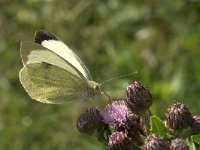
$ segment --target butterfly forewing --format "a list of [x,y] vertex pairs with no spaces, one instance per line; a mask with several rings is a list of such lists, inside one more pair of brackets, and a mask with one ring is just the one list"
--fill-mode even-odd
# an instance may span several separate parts
[[23,65],[25,65],[31,63],[39,63],[46,62],[46,63],[54,65],[62,68],[81,78],[85,79],[81,73],[69,63],[62,58],[57,55],[51,51],[50,51],[46,48],[41,45],[34,42],[28,41],[24,41],[22,42],[21,43],[20,49]]
[[56,54],[60,57],[67,61],[72,65],[78,70],[79,70],[84,77],[88,80],[92,80],[90,73],[85,65],[77,55],[65,44],[61,41],[54,35],[53,34],[43,30],[38,30],[35,35],[35,41],[39,43],[48,49]]

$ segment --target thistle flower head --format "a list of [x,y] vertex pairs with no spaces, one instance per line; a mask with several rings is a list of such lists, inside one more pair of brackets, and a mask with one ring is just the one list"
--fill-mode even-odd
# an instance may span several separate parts
[[168,127],[176,130],[177,129],[183,129],[189,127],[190,123],[191,125],[192,119],[192,118],[191,114],[185,105],[181,103],[177,102],[175,104],[168,108],[166,115],[166,124]]
[[180,139],[176,138],[178,139],[175,139],[171,141],[170,150],[189,150],[189,147],[184,140]]
[[125,139],[125,134],[122,132],[114,132],[114,133],[110,135],[109,140],[109,145],[113,145],[121,142]]
[[192,130],[194,134],[199,134],[200,132],[200,115],[197,115],[192,117],[192,121],[191,125],[190,125]]
[[156,134],[152,134],[150,135],[145,139],[143,149],[146,150],[170,150],[169,146],[167,142],[167,141],[160,137],[155,135]]
[[103,120],[105,123],[110,125],[114,127],[116,127],[125,126],[128,120],[129,114],[130,113],[127,106],[126,105],[124,101],[115,101],[111,104],[108,104],[100,114],[102,116]]
[[109,138],[108,149],[109,150],[132,150],[134,148],[132,143],[131,142],[126,136],[123,132],[115,132],[111,134]]
[[129,83],[126,89],[125,96],[126,96],[126,100],[125,101],[130,109],[134,112],[140,112],[147,109],[151,106],[152,102],[152,96],[149,90],[143,85],[138,81],[133,81]]
[[80,132],[84,132],[90,134],[94,132],[95,130],[100,128],[104,126],[105,125],[102,120],[104,119],[100,116],[100,115],[98,110],[94,108],[89,108],[91,109],[87,109],[86,112],[80,115],[77,121],[77,127]]

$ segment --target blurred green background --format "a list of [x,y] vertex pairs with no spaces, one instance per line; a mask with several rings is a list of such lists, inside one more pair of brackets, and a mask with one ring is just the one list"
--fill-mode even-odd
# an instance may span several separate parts
[[116,79],[104,85],[104,89],[111,95],[113,99],[123,99],[125,86],[132,80],[139,80],[151,90],[154,99],[154,103],[151,109],[153,113],[163,118],[167,107],[176,101],[180,101],[186,104],[192,114],[200,114],[200,7],[200,0],[175,0],[177,1],[161,0],[66,0],[0,0],[0,111],[0,150],[68,150],[100,150],[106,148],[94,138],[80,133],[76,130],[76,119],[83,109],[85,104],[75,103],[68,103],[64,105],[47,105],[31,100],[20,84],[18,78],[18,74],[22,66],[19,50],[20,41],[25,40],[32,40],[35,32],[38,28],[47,30],[57,35],[66,43],[78,54],[88,67],[95,81],[101,82],[120,75],[138,71],[138,74]]

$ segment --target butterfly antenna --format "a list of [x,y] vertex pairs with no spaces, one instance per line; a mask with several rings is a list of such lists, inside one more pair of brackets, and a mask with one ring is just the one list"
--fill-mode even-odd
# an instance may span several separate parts
[[[119,76],[113,77],[113,78],[106,80],[103,82],[99,84],[99,87],[103,86],[101,85],[104,84],[113,80],[116,79],[126,76],[129,76],[133,74],[137,74],[137,71],[133,72],[128,74],[126,74]],[[101,92],[104,94],[105,94],[106,97],[108,97],[110,103],[111,103],[111,99],[110,95],[103,90],[101,88]]]
[[106,97],[108,97],[110,103],[111,103],[111,99],[110,95],[103,90],[101,88],[101,92],[104,94],[105,94]]
[[[99,83],[100,87],[101,85],[111,81],[115,79],[121,78],[127,76],[134,75],[132,74],[137,74],[139,72],[136,71],[131,73],[118,76],[112,78],[104,81],[105,82]],[[105,92],[104,91],[104,93],[105,93]]]

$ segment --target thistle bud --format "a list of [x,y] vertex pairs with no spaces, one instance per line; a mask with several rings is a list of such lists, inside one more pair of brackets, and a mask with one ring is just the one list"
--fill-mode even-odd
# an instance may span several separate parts
[[127,138],[123,132],[114,132],[114,133],[110,135],[109,140],[108,146],[108,150],[131,150],[133,149],[133,145],[129,139]]
[[98,110],[94,108],[89,108],[91,109],[87,109],[86,112],[80,115],[77,121],[77,127],[80,132],[84,132],[90,134],[94,133],[96,129],[100,129],[101,128],[105,125],[102,121],[103,120],[101,116],[100,115]]
[[192,118],[191,114],[185,105],[181,103],[178,102],[168,108],[166,115],[166,123],[167,127],[171,128],[172,129],[178,130],[179,129],[183,129],[187,128],[191,124]]
[[152,95],[151,95],[149,90],[143,85],[138,81],[131,81],[133,82],[129,83],[126,89],[126,94],[125,92],[126,100],[127,101],[125,101],[130,109],[135,112],[139,112],[143,111],[147,109],[151,106],[152,102]]
[[200,115],[195,115],[197,116],[193,116],[192,119],[191,128],[193,133],[195,134],[199,134],[200,132]]
[[170,150],[189,150],[189,147],[184,140],[180,139],[176,138],[178,139],[175,139],[171,141]]
[[143,149],[146,150],[170,150],[169,146],[167,142],[167,141],[160,137],[155,135],[156,134],[152,134],[150,135],[145,139]]

